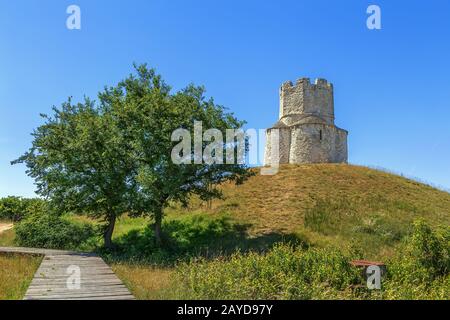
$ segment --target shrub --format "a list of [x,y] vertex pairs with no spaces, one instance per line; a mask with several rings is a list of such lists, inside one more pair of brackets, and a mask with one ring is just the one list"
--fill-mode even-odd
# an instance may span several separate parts
[[93,226],[87,223],[73,222],[57,215],[37,213],[38,214],[33,214],[16,225],[15,229],[16,233],[16,240],[19,245],[29,247],[47,248],[56,249],[76,249],[89,239],[95,235],[95,231]]
[[242,239],[243,235],[242,225],[233,224],[227,217],[222,217],[215,219],[199,215],[182,219],[165,221],[163,224],[164,238],[164,244],[162,247],[156,242],[152,225],[140,230],[133,230],[122,236],[115,241],[117,245],[115,252],[104,252],[107,257],[117,260],[124,260],[155,263],[162,264],[171,264],[177,260],[192,256],[213,254],[216,252],[224,252],[227,248],[236,246],[238,241]]
[[172,298],[191,299],[447,299],[450,295],[450,262],[449,258],[450,244],[450,227],[434,230],[422,221],[416,221],[412,234],[404,239],[403,244],[399,249],[399,254],[387,262],[387,273],[382,279],[382,290],[370,291],[364,287],[365,282],[359,269],[351,266],[348,262],[357,257],[355,253],[345,254],[336,249],[329,248],[321,249],[315,248],[303,249],[285,244],[279,244],[264,254],[253,252],[247,254],[237,253],[228,258],[222,257],[209,261],[202,259],[180,264],[177,268],[177,273],[172,290]]
[[417,264],[428,270],[430,274],[433,278],[448,274],[450,271],[450,249],[449,245],[450,235],[450,226],[444,229],[439,231],[432,230],[422,219],[414,223],[414,232],[410,239],[408,242],[407,251],[412,260]]
[[14,218],[17,213],[22,211],[22,203],[20,198],[11,196],[12,197],[8,197],[0,199],[0,219],[13,220],[14,220]]
[[210,262],[202,261],[181,264],[177,269],[177,288],[176,292],[177,298],[188,299],[316,299],[352,296],[351,286],[360,282],[359,271],[349,265],[349,258],[335,249],[311,249],[303,250],[287,244],[279,244],[265,254],[260,254],[253,252],[247,254],[237,253],[233,255],[228,259],[220,258]]
[[34,213],[42,213],[46,211],[47,205],[46,201],[42,199],[36,198],[24,198],[12,196],[0,199],[0,219],[19,221],[28,216]]
[[385,297],[389,299],[447,299],[450,295],[450,227],[446,227],[439,230],[434,230],[422,220],[414,222],[414,229],[412,234],[406,238],[400,250],[401,254],[392,259],[388,265],[388,273],[384,282],[385,290]]
[[180,217],[163,222],[163,237],[164,241],[162,246],[156,242],[152,225],[137,230],[133,230],[115,239],[116,247],[112,250],[102,250],[103,257],[110,261],[119,262],[146,263],[144,264],[172,266],[180,261],[188,261],[195,256],[210,259],[225,255],[229,255],[239,250],[246,252],[251,251],[263,252],[272,247],[277,242],[287,242],[299,245],[306,246],[307,244],[295,235],[273,233],[257,236],[249,236],[248,231],[249,224],[237,223],[227,216],[209,216],[198,214],[191,216]]

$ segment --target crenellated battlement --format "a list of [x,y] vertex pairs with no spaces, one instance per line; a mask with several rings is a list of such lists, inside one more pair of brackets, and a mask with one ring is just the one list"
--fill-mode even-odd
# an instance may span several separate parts
[[334,122],[334,112],[333,89],[333,85],[325,79],[317,78],[313,84],[309,78],[301,78],[296,81],[295,85],[290,81],[283,83],[280,89],[280,119],[292,115],[306,115],[308,114],[315,115],[322,118],[327,122],[331,124]]
[[323,88],[333,89],[333,85],[326,80],[327,79],[319,78],[315,79],[314,83],[312,83],[310,78],[301,78],[297,79],[295,85],[294,85],[292,81],[287,81],[282,84],[281,89],[282,90],[291,90],[296,88],[297,87],[301,87],[308,86],[312,89]]

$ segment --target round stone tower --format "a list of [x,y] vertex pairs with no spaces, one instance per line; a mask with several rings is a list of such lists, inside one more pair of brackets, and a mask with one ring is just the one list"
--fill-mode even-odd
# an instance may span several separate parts
[[347,162],[348,157],[347,150],[347,138],[348,132],[335,126],[334,121],[334,109],[333,86],[324,79],[317,79],[313,85],[308,78],[302,78],[297,81],[295,85],[290,81],[283,84],[280,90],[280,110],[279,121],[271,128],[267,129],[266,134],[265,165],[271,165],[287,163],[297,164],[304,163],[334,163]]

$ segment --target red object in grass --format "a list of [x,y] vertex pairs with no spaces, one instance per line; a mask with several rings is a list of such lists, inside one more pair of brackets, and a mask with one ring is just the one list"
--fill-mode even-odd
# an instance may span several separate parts
[[350,264],[356,267],[362,267],[375,266],[379,266],[381,267],[386,265],[382,262],[375,261],[361,260],[354,260],[350,262]]

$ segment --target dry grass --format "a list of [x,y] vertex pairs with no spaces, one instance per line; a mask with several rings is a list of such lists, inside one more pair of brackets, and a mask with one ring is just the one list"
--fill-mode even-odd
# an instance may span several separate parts
[[[194,199],[189,209],[171,208],[166,209],[167,219],[178,219],[185,215],[207,214],[212,217],[230,216],[235,223],[249,225],[248,236],[255,238],[269,234],[294,235],[314,246],[323,247],[336,246],[342,249],[353,246],[360,248],[365,259],[384,260],[394,253],[401,239],[408,234],[411,223],[418,218],[422,218],[432,226],[443,225],[450,225],[450,194],[400,176],[359,166],[332,164],[320,164],[318,165],[295,165],[283,166],[278,174],[273,176],[256,175],[240,186],[229,184],[222,186],[225,199],[212,201],[212,208],[207,208],[206,204]],[[171,294],[166,289],[170,287],[173,270],[151,266],[113,263],[113,269],[138,299],[165,299]],[[145,218],[133,219],[125,216],[118,222],[114,237],[119,237],[134,229],[141,229],[151,221]],[[0,235],[0,246],[12,245],[14,234],[12,229]],[[247,240],[243,239],[241,246],[245,248]],[[211,244],[218,240],[211,238]]]
[[37,256],[23,255],[16,254],[12,255],[0,254],[0,300],[18,300],[22,298],[32,279],[34,274],[41,262],[42,258]]
[[173,269],[158,268],[154,267],[137,265],[113,264],[112,268],[119,278],[123,280],[126,285],[137,299],[142,300],[158,300],[166,298],[166,289],[170,287],[171,281],[171,277],[173,273]]
[[[267,234],[294,234],[315,246],[321,247],[336,246],[342,249],[355,245],[362,250],[364,258],[385,260],[394,253],[401,239],[408,234],[411,223],[418,218],[423,218],[433,226],[450,224],[450,194],[400,176],[360,166],[332,164],[320,164],[318,165],[295,165],[283,166],[278,174],[273,176],[256,175],[240,186],[229,184],[223,186],[225,200],[214,200],[210,209],[206,204],[194,199],[189,209],[182,209],[178,207],[169,208],[166,212],[168,219],[178,219],[185,215],[206,214],[219,217],[225,214],[238,223],[250,225],[249,236],[256,237]],[[170,284],[171,270],[142,266],[116,265],[112,267],[125,282],[138,299],[161,299],[167,296],[165,290]],[[122,229],[132,230],[133,219],[125,219],[127,226]]]
[[[282,165],[280,172],[273,176],[264,176],[257,174],[242,185],[226,184],[223,188],[225,200],[213,200],[211,209],[207,209],[205,204],[195,200],[189,210],[174,208],[168,210],[170,216],[196,212],[202,212],[214,215],[228,213],[238,222],[251,224],[250,234],[254,236],[271,233],[280,233],[285,234],[294,233],[314,245],[325,246],[332,244],[347,246],[355,243],[360,244],[369,257],[382,257],[391,254],[397,242],[409,232],[408,228],[415,219],[423,218],[433,226],[440,224],[450,225],[450,194],[421,183],[399,176],[365,167],[340,164],[319,164],[315,165]],[[305,216],[316,217],[323,214],[327,224],[314,226],[305,224]],[[314,222],[318,219],[309,219]]]
[[1,233],[0,234],[0,246],[4,247],[8,247],[15,246],[15,242],[14,241],[15,237],[15,233],[14,229],[10,229],[6,231],[4,231]]

